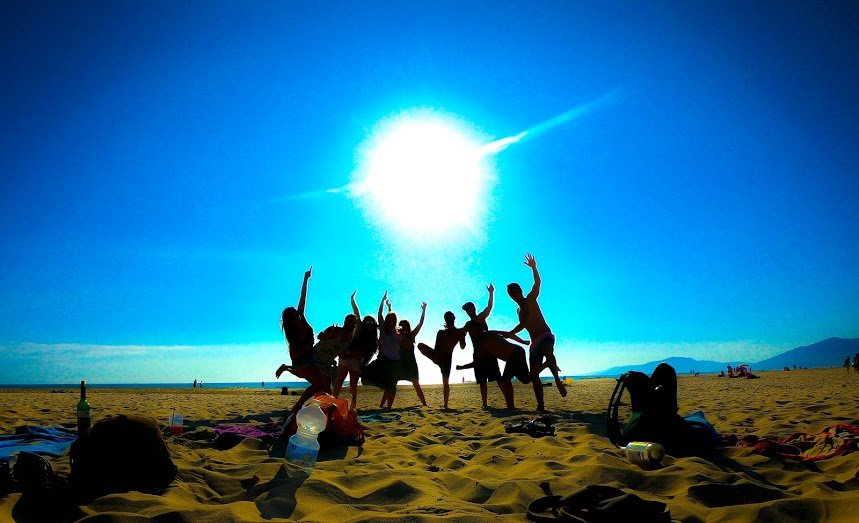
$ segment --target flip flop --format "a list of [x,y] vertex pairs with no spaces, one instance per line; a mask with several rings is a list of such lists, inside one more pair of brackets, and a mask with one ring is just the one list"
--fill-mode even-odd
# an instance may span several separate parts
[[590,485],[577,490],[566,496],[545,496],[534,501],[528,506],[527,517],[530,521],[541,522],[570,521],[585,523],[605,523],[628,520],[640,523],[671,523],[670,512],[665,504],[657,501],[648,501],[619,489],[605,485]]

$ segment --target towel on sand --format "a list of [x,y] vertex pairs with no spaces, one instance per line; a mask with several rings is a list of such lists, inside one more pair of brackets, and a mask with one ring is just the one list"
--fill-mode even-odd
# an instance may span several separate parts
[[46,427],[33,425],[15,427],[15,434],[7,435],[0,435],[0,459],[8,459],[21,451],[25,451],[36,454],[57,457],[66,453],[77,436],[77,432],[60,426],[50,426]]
[[795,433],[785,437],[777,439],[751,435],[740,438],[734,435],[726,435],[724,439],[725,443],[736,446],[751,447],[751,452],[771,457],[779,457],[792,458],[810,462],[817,461],[859,450],[859,425],[847,425],[840,424],[829,426],[817,434]]

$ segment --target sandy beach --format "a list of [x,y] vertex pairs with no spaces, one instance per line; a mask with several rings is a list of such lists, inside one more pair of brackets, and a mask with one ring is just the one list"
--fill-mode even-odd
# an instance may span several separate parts
[[[859,452],[810,463],[753,454],[745,447],[720,448],[708,457],[666,458],[661,469],[645,470],[629,463],[606,437],[605,409],[615,383],[611,378],[575,381],[564,399],[553,389],[546,389],[546,405],[555,422],[556,436],[538,438],[505,432],[505,424],[535,418],[532,389],[516,384],[517,411],[502,410],[503,401],[497,387],[490,388],[490,404],[498,408],[482,410],[476,384],[453,384],[450,410],[441,409],[441,385],[424,386],[430,408],[421,408],[411,385],[401,383],[394,410],[378,410],[380,391],[362,386],[360,396],[361,415],[378,415],[366,426],[366,441],[362,449],[354,447],[323,451],[313,473],[306,477],[284,463],[282,442],[270,447],[257,439],[247,439],[227,451],[214,448],[212,428],[219,423],[263,423],[280,420],[284,410],[296,399],[271,390],[210,389],[142,390],[93,390],[88,394],[95,420],[112,413],[130,413],[154,416],[165,426],[172,407],[185,416],[185,433],[165,438],[180,473],[168,489],[159,495],[130,492],[107,495],[81,507],[76,517],[128,521],[146,518],[188,521],[496,521],[524,521],[529,502],[548,494],[564,495],[586,485],[605,484],[667,504],[673,519],[681,521],[855,521],[859,500]],[[859,376],[835,368],[764,373],[756,380],[679,376],[680,414],[702,410],[721,434],[781,437],[797,432],[816,433],[833,424],[859,424]],[[74,407],[78,392],[24,391],[1,391],[0,431],[7,434],[23,424],[75,426]],[[0,521],[27,521],[39,517],[42,509],[21,502],[22,493],[12,493],[0,500]],[[52,460],[55,472],[69,474],[68,456]]]

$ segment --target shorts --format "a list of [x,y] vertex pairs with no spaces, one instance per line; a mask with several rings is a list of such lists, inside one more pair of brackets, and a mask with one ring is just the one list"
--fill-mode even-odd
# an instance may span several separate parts
[[351,358],[339,357],[339,366],[344,367],[352,371],[356,372],[360,371],[361,363],[361,359],[359,358],[355,359]]
[[536,346],[532,344],[529,348],[529,364],[532,369],[539,368],[543,365],[543,357],[545,356],[554,350],[555,337],[550,331],[536,338],[537,345]]
[[514,377],[522,383],[527,384],[531,382],[531,379],[528,367],[524,348],[517,346],[510,356],[505,365],[504,371],[502,375],[502,379],[511,381]]
[[487,354],[482,363],[474,367],[474,371],[476,382],[479,384],[484,384],[488,382],[497,381],[501,376],[497,358],[494,357]]

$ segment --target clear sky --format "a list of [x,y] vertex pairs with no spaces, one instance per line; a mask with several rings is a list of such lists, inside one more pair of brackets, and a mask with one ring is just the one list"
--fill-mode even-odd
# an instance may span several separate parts
[[[274,381],[274,369],[288,358],[279,325],[280,310],[297,302],[303,271],[313,265],[306,315],[317,332],[349,312],[349,294],[356,289],[362,313],[373,313],[387,288],[396,310],[416,324],[422,300],[428,302],[428,319],[419,340],[431,343],[447,309],[461,320],[465,300],[484,305],[489,281],[499,288],[489,327],[508,329],[516,324],[516,307],[504,291],[508,282],[532,283],[523,254],[534,253],[544,282],[539,302],[557,337],[556,352],[564,374],[579,374],[615,365],[683,355],[720,361],[757,360],[832,336],[859,337],[859,6],[854,2],[227,2],[3,2],[0,6],[0,268],[0,383],[228,381]],[[390,137],[426,119],[455,126],[454,142],[480,151],[476,177],[437,148],[446,139],[424,135],[429,150]],[[479,149],[575,109],[573,115],[500,150]],[[384,147],[401,152],[384,177],[369,181]],[[438,371],[419,355],[423,382],[438,381]],[[470,361],[470,349],[456,354],[455,364]]]

